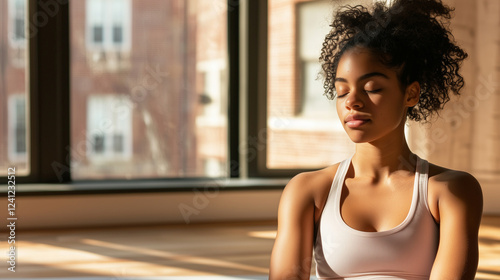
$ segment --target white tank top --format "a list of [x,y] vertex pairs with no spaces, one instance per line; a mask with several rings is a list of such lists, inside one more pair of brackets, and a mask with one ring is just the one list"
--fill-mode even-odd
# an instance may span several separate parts
[[349,168],[351,159],[346,159],[339,165],[320,219],[314,247],[314,255],[317,266],[316,273],[318,279],[354,279],[358,280],[379,279],[429,279],[431,270],[437,251],[439,236],[439,226],[434,220],[429,209],[427,199],[428,162],[417,157],[417,163],[412,200],[409,212],[404,221],[396,227],[389,230],[377,232],[367,232],[354,229],[349,226],[343,221],[340,211],[340,200],[346,174]]

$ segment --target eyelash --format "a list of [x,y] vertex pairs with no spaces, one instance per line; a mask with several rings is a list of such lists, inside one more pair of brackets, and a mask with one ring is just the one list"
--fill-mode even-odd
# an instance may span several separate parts
[[[363,90],[367,93],[371,94],[380,92],[383,89],[377,89],[375,90],[370,90],[372,91],[365,90]],[[342,95],[337,95],[337,98],[342,98],[346,96],[346,95],[350,92],[346,93]]]

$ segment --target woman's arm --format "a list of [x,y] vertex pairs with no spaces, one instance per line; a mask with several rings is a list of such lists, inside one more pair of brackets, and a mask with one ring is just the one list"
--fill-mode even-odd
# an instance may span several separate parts
[[477,180],[471,175],[464,172],[448,171],[443,174],[437,176],[436,180],[440,229],[440,237],[437,255],[432,270],[430,280],[464,280],[469,279],[473,280],[477,269],[478,261],[478,233],[482,212],[483,202],[481,188]]
[[278,214],[278,230],[271,257],[269,280],[300,279],[310,279],[310,272],[311,268],[314,227],[314,199],[309,188],[307,188],[308,180],[308,175],[303,173],[296,176],[288,183],[283,192],[280,202]]

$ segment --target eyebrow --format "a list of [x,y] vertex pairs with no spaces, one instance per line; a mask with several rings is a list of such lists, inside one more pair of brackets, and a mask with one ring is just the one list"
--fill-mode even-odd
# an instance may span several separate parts
[[[380,72],[372,72],[365,74],[361,76],[356,80],[359,81],[373,77],[378,76],[382,77],[386,79],[388,79],[390,78],[386,75]],[[336,77],[334,82],[346,82],[348,81],[344,78],[340,77]]]

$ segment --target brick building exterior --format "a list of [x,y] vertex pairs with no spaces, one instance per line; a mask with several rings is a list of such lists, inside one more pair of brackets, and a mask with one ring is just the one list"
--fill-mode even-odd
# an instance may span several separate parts
[[[225,109],[227,90],[225,86],[227,78],[226,6],[224,1],[107,0],[70,1],[71,107],[71,147],[72,179],[224,176],[227,151],[227,125]],[[26,146],[26,110],[27,41],[24,34],[27,5],[27,0],[0,0],[0,101],[3,107],[0,124],[2,143],[0,147],[0,162],[6,166],[14,164],[22,168],[27,166],[29,142]]]
[[[225,47],[225,36],[220,30],[225,30],[225,7],[216,1],[199,1],[125,0],[113,1],[122,7],[100,6],[107,1],[71,1],[71,11],[72,117],[73,177],[82,178],[194,177],[207,175],[206,161],[211,160],[217,163],[225,161],[225,123],[213,121],[223,113],[207,114],[203,110],[210,110],[216,96],[220,96],[220,86],[206,93],[207,79],[221,78],[227,65],[224,59]],[[120,9],[121,13],[109,28],[106,17],[113,17],[112,9]],[[89,13],[98,13],[100,9],[106,9],[104,15],[94,20]],[[89,114],[100,114],[100,118],[93,120]],[[106,108],[90,108],[100,106],[104,101]],[[108,134],[108,130],[115,130],[114,134]],[[114,30],[114,25],[119,25],[118,31]],[[216,167],[214,173],[222,172]],[[115,31],[123,34],[114,35]],[[105,36],[116,36],[110,39]]]
[[27,132],[26,121],[27,116],[25,110],[27,86],[26,87],[27,42],[23,32],[25,26],[24,21],[25,12],[23,3],[15,0],[10,0],[6,1],[0,1],[0,102],[1,106],[0,113],[0,168],[6,172],[8,167],[16,166],[17,174],[22,175],[27,173],[28,152],[29,147],[26,143]]

